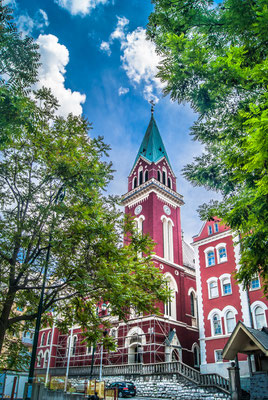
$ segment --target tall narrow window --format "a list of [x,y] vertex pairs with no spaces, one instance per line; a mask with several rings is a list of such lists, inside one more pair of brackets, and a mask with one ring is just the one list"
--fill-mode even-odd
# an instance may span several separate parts
[[157,172],[157,179],[160,183],[161,181],[161,174],[159,170]]
[[168,178],[168,187],[171,188],[172,188],[171,180],[172,179]]
[[219,227],[218,223],[215,223],[214,226],[214,232],[217,233],[219,232]]
[[162,182],[165,186],[166,184],[166,172],[164,171],[161,173],[163,174],[162,177]]
[[134,177],[133,184],[133,189],[137,187],[137,177]]
[[140,186],[143,182],[143,172],[144,171],[140,170],[139,175],[139,184]]
[[51,341],[51,336],[52,332],[50,331],[49,331],[47,339],[47,345],[50,345]]
[[207,254],[207,260],[208,266],[212,266],[215,265],[215,258],[214,251],[209,251]]
[[44,355],[44,359],[43,368],[47,367],[49,355],[49,353],[47,350]]
[[217,297],[218,297],[218,286],[217,281],[213,281],[209,283],[209,298],[211,299]]
[[44,332],[41,337],[41,341],[40,345],[43,346],[45,343],[45,332]]
[[221,321],[220,316],[218,314],[214,314],[213,319],[213,330],[214,335],[220,335],[222,334]]
[[165,316],[171,317],[175,319],[177,318],[176,305],[176,298],[177,286],[176,282],[173,277],[169,274],[165,275],[165,276],[167,280],[166,283],[167,287],[171,292],[171,296],[169,300],[164,304],[164,312]]
[[255,328],[258,329],[262,329],[265,324],[265,320],[264,311],[260,306],[257,306],[254,311],[255,321]]
[[190,294],[191,310],[191,315],[194,316],[195,316],[195,298],[193,292]]
[[144,181],[147,182],[148,180],[148,170],[145,171]]
[[77,342],[77,336],[74,336],[73,339],[72,344],[71,355],[74,356],[76,352]]
[[212,227],[210,224],[208,227],[208,234],[211,235],[213,233],[212,228]]
[[173,224],[171,220],[172,219],[168,219],[165,217],[162,218],[163,224],[163,248],[164,258],[169,261],[173,262],[174,261],[173,244]]
[[232,333],[235,327],[235,317],[232,311],[228,311],[226,314],[226,325],[227,333]]

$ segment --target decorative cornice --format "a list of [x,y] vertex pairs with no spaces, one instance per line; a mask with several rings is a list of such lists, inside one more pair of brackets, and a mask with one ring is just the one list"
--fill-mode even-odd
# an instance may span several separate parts
[[210,243],[212,242],[232,235],[232,231],[230,230],[224,232],[212,235],[209,236],[209,237],[202,239],[198,241],[192,242],[191,245],[193,247],[198,247],[205,244]]
[[183,196],[166,186],[161,183],[154,178],[153,178],[146,182],[122,196],[122,204],[125,206],[131,207],[138,203],[142,197],[143,198],[153,192],[157,194],[164,201],[170,204],[171,206],[176,207],[180,206],[184,204]]

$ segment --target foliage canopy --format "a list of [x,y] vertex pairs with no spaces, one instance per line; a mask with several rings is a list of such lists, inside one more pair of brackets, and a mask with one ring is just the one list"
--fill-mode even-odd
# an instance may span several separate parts
[[193,184],[215,190],[222,194],[222,201],[200,206],[201,217],[210,219],[217,215],[238,234],[237,238],[241,246],[241,268],[237,275],[238,280],[246,286],[255,274],[261,274],[266,294],[268,290],[268,177],[267,171],[268,153],[268,95],[267,91],[268,77],[268,62],[267,58],[268,40],[268,8],[266,0],[225,0],[216,5],[212,0],[152,0],[155,6],[154,12],[150,15],[147,33],[150,39],[155,42],[158,52],[162,57],[158,75],[165,84],[164,94],[169,94],[173,100],[180,102],[187,101],[200,116],[191,129],[192,137],[204,145],[203,155],[195,158],[193,163],[185,166],[184,175]]

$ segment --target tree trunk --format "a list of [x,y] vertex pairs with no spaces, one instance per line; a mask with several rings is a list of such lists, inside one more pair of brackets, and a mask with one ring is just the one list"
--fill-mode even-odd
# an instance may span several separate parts
[[2,311],[0,318],[0,354],[1,354],[5,337],[6,331],[9,325],[9,318],[12,307],[14,303],[15,293],[15,291],[11,290],[10,289],[6,297],[6,301],[4,303]]

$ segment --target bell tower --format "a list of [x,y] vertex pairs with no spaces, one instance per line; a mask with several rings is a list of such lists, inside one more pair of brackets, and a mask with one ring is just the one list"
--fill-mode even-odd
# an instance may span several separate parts
[[176,192],[176,178],[172,168],[154,117],[152,107],[151,118],[149,124],[128,178],[128,191],[123,197],[123,203],[125,207],[125,212],[131,215],[135,218],[139,230],[149,234],[156,243],[155,251],[157,255],[153,256],[160,261],[167,262],[171,265],[183,265],[180,208],[184,203],[182,195]]

